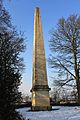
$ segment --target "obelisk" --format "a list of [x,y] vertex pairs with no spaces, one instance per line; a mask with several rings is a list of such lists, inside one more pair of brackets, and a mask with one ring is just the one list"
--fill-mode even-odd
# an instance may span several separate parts
[[45,57],[44,44],[43,36],[42,27],[41,21],[40,12],[38,7],[36,7],[34,15],[34,44],[33,48],[34,46],[33,50],[34,48],[33,55],[33,69],[32,84],[32,90],[31,88],[32,96],[32,109],[33,111],[40,110],[50,110],[51,108],[50,104],[49,91],[50,89],[48,85],[47,75],[46,68],[46,61]]

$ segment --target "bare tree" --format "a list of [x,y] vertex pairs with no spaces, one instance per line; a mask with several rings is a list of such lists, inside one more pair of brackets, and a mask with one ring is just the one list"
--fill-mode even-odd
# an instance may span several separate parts
[[61,81],[62,86],[69,83],[70,81],[74,81],[75,80],[77,88],[78,98],[78,102],[80,105],[80,84],[78,72],[78,66],[77,64],[79,60],[80,54],[80,16],[74,15],[69,16],[67,19],[65,19],[63,17],[60,19],[59,19],[57,27],[57,29],[55,30],[52,29],[51,32],[51,38],[49,42],[50,44],[50,49],[52,53],[51,54],[49,58],[49,67],[53,69],[54,73],[56,72],[57,75],[56,79]]

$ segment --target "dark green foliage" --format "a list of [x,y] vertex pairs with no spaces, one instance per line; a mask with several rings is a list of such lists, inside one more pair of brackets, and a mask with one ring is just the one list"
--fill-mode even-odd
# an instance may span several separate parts
[[23,119],[15,109],[15,104],[20,101],[21,97],[21,93],[18,90],[19,86],[21,83],[21,70],[22,70],[24,66],[22,62],[23,60],[24,59],[20,58],[20,53],[22,53],[23,52],[25,47],[24,44],[24,40],[23,36],[19,35],[14,28],[11,23],[10,17],[8,13],[3,6],[1,2],[0,5],[0,120],[21,120]]

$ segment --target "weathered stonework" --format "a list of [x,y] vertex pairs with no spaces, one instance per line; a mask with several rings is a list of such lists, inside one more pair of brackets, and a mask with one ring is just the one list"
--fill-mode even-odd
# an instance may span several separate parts
[[49,96],[49,92],[50,88],[48,86],[47,76],[46,67],[46,61],[45,57],[44,44],[42,29],[41,20],[40,15],[39,8],[37,8],[35,9],[34,20],[34,44],[33,59],[33,71],[32,86],[32,90],[31,88],[32,96],[32,110],[49,110],[51,109]]

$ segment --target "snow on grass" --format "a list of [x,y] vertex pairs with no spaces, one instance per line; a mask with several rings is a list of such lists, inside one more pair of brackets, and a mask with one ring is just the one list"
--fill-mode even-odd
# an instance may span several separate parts
[[29,112],[30,108],[26,108],[18,109],[17,111],[21,112],[19,113],[22,114],[25,119],[26,120],[80,120],[80,107],[75,106],[77,107],[68,107],[54,106],[52,111],[44,111],[34,112],[30,111]]

